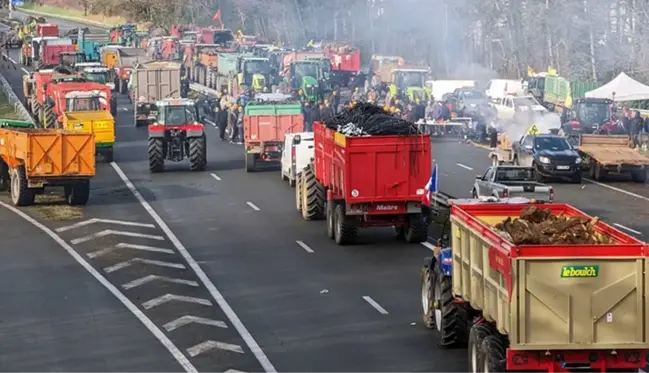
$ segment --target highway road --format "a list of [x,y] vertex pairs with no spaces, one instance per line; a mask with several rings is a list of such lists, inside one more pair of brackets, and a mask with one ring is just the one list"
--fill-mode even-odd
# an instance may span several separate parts
[[[242,147],[218,141],[217,129],[208,127],[208,171],[198,173],[189,172],[187,163],[169,164],[164,174],[149,174],[146,157],[146,129],[133,128],[132,109],[125,98],[120,96],[117,120],[117,142],[114,164],[100,164],[92,186],[91,199],[76,227],[69,222],[45,221],[102,278],[135,307],[132,314],[158,339],[150,344],[164,347],[175,360],[165,370],[174,370],[182,363],[185,370],[228,371],[464,371],[468,368],[465,350],[441,350],[436,346],[433,334],[422,326],[419,293],[419,266],[430,251],[425,245],[407,245],[396,240],[392,230],[362,230],[359,245],[339,247],[326,237],[324,222],[304,222],[295,210],[293,189],[280,181],[279,172],[244,173]],[[639,238],[649,235],[646,209],[649,198],[647,187],[622,183],[611,184],[623,192],[587,182],[582,185],[555,184],[557,198],[633,231]],[[440,166],[440,189],[457,197],[468,196],[476,174],[488,168],[487,150],[456,142],[433,142],[433,157]],[[22,69],[1,70],[17,92],[21,90]],[[161,369],[142,361],[142,370]],[[11,57],[17,61],[17,52],[11,51]]]

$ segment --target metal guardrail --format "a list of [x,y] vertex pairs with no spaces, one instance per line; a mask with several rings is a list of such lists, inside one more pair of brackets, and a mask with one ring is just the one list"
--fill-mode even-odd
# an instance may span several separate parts
[[0,76],[0,88],[4,93],[8,100],[22,120],[27,121],[34,123],[33,119],[21,101],[18,97],[14,92],[11,86],[1,73]]

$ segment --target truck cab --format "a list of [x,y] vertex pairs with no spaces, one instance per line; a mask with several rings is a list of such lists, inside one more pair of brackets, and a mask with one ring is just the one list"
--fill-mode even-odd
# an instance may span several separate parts
[[260,93],[267,87],[270,80],[270,62],[268,58],[258,57],[244,56],[238,58],[237,65],[237,77],[239,86],[245,85],[255,92]]
[[77,64],[86,62],[85,53],[82,51],[71,51],[67,52],[60,52],[60,64],[66,66],[73,68],[76,68]]
[[296,178],[305,167],[310,163],[314,156],[314,136],[313,132],[302,132],[298,133],[287,133],[285,136],[281,159],[281,177],[283,181],[288,180],[290,186],[294,187],[296,182]]
[[411,101],[419,99],[424,103],[430,96],[430,94],[425,87],[426,77],[430,70],[426,68],[403,68],[399,67],[392,70],[392,83],[389,88],[390,90],[390,96],[403,99],[407,97]]

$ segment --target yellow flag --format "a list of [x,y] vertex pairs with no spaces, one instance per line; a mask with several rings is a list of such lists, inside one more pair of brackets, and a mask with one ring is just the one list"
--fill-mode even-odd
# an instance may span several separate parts
[[312,40],[310,40],[307,45],[309,47],[313,47],[314,45],[314,41]]
[[548,72],[547,70],[548,75],[555,76],[557,75],[557,70],[552,67],[548,67]]
[[535,73],[534,69],[529,66],[527,66],[527,75],[529,76],[533,76]]

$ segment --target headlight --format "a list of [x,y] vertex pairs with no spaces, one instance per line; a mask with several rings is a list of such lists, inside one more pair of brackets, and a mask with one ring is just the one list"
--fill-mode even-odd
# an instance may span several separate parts
[[583,160],[579,157],[577,157],[575,161],[576,164],[580,164],[582,161]]
[[550,159],[547,157],[542,156],[542,157],[539,158],[539,160],[541,163],[548,164],[550,163]]

